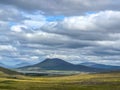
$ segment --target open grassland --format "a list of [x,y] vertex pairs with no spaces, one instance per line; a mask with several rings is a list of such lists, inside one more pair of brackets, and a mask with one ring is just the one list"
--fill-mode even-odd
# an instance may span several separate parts
[[111,73],[95,74],[83,74],[70,76],[54,77],[28,77],[19,75],[13,76],[2,76],[2,74],[1,73],[0,82],[0,90],[120,90],[120,73],[118,72],[115,72]]

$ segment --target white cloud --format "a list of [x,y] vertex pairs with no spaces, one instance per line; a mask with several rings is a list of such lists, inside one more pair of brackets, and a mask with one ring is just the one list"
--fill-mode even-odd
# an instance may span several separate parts
[[32,14],[34,15],[28,14],[24,14],[24,17],[29,18],[28,20],[24,20],[22,23],[28,27],[33,29],[37,29],[41,28],[45,23],[46,25],[46,20],[45,16],[44,16],[39,13],[37,14]]
[[27,29],[28,27],[24,25],[14,25],[11,27],[11,31],[18,32],[22,32],[24,30],[22,29]]
[[38,21],[30,20],[26,20],[22,23],[25,23],[23,24],[32,29],[38,29],[42,27],[45,23],[45,21]]
[[10,45],[0,45],[0,51],[16,51],[17,49],[17,48]]
[[36,56],[29,57],[33,60],[38,60],[40,58],[37,56]]
[[82,31],[87,30],[91,30],[95,28],[95,26],[93,22],[92,24],[91,18],[86,16],[87,17],[79,16],[75,16],[77,17],[73,17],[65,18],[63,22],[61,23],[64,29],[73,30],[84,30]]
[[92,14],[85,16],[77,16],[67,17],[61,22],[61,26],[65,29],[72,30],[79,30],[88,31],[92,30],[91,31],[95,30],[100,31],[108,31],[106,30],[111,29],[109,30],[110,32],[112,28],[117,29],[115,28],[119,27],[120,16],[120,12],[118,11],[102,11],[94,14]]

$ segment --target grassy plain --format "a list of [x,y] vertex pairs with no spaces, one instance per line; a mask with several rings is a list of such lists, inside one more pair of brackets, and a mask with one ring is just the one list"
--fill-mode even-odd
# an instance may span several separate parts
[[69,76],[49,77],[32,77],[17,75],[15,76],[3,75],[3,73],[0,73],[0,90],[120,90],[120,72],[114,72],[110,73],[94,74],[82,74]]

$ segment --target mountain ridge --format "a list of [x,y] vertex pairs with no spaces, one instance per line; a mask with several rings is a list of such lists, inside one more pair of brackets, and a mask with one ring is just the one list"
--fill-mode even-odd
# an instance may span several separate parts
[[114,70],[120,70],[120,66],[116,66],[110,65],[100,64],[92,62],[83,62],[85,63],[80,63],[80,65],[82,65],[90,67],[103,69]]
[[53,59],[48,58],[43,61],[37,64],[29,66],[26,66],[18,69],[20,69],[35,70],[65,70],[69,71],[73,70],[75,71],[90,72],[97,72],[99,70],[100,71],[104,71],[102,69],[98,69],[89,67],[82,65],[76,65],[63,60],[58,58],[51,58]]

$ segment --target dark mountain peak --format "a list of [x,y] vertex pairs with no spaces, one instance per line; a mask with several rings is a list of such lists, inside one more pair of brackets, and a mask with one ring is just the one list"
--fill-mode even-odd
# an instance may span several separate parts
[[[43,61],[37,64],[31,66],[27,66],[29,67],[27,68],[32,67],[48,70],[66,70],[73,69],[75,65],[72,64],[61,59],[57,58],[54,58],[50,59],[52,58],[48,58]],[[27,67],[22,67],[25,68]]]
[[37,64],[37,66],[40,66],[38,65],[47,67],[50,66],[59,66],[68,65],[72,65],[72,64],[65,61],[61,59],[57,58],[50,58],[52,59],[48,58],[43,61]]
[[43,63],[69,63],[61,59],[57,58],[48,58],[46,59],[42,62],[41,61],[41,63],[45,62]]

